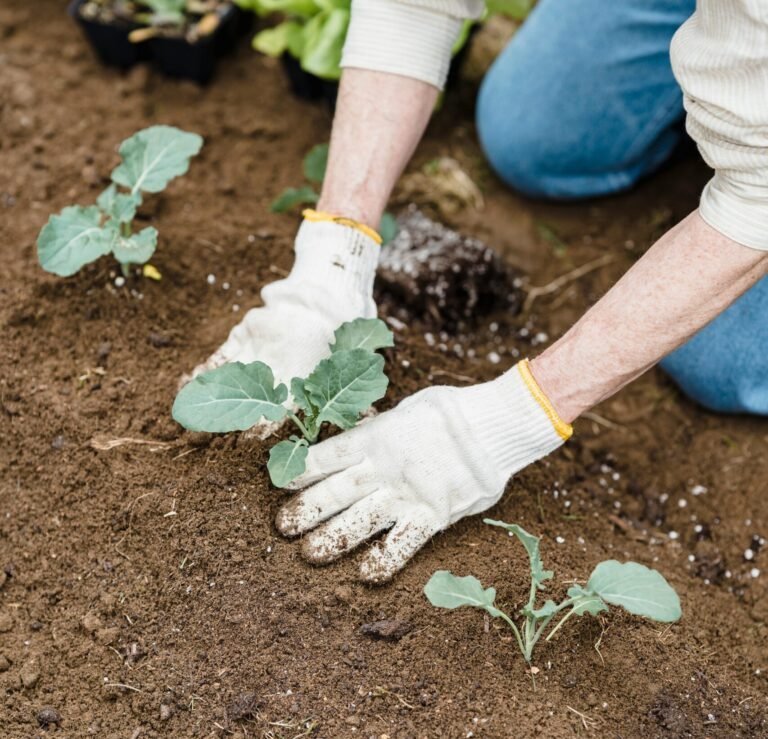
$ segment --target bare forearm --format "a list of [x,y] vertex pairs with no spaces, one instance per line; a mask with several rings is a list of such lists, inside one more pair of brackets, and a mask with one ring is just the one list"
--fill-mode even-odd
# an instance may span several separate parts
[[602,400],[612,395],[682,344],[768,272],[768,253],[748,248],[729,239],[707,225],[695,211],[660,239],[621,279],[618,283],[557,342],[532,362],[533,374],[564,420],[569,422]]
[[332,133],[328,166],[318,209],[358,220],[377,229],[393,187],[413,153],[427,125],[438,94],[437,88],[423,82],[398,75],[359,69],[346,69],[342,76]]

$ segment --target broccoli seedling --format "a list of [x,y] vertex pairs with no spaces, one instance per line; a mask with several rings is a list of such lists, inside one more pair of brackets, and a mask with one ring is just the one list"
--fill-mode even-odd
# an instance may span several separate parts
[[[310,184],[286,188],[272,203],[270,207],[273,212],[280,213],[287,212],[299,206],[315,205],[319,199],[319,195],[314,185],[321,185],[325,177],[328,158],[329,145],[324,143],[314,146],[307,154],[302,161],[304,176]],[[390,212],[384,212],[379,227],[379,233],[382,238],[382,243],[387,244],[396,236],[398,227],[395,217]]]
[[366,409],[385,395],[389,380],[383,371],[384,359],[376,350],[393,345],[393,334],[380,319],[359,319],[342,324],[336,331],[334,343],[330,344],[331,355],[320,361],[307,378],[293,378],[290,384],[292,403],[288,403],[289,392],[285,384],[276,385],[272,369],[260,360],[250,363],[232,362],[197,376],[180,390],[173,404],[172,415],[175,420],[189,430],[221,433],[248,429],[262,419],[275,422],[290,419],[301,434],[280,442],[271,449],[267,468],[275,487],[284,487],[304,471],[309,445],[316,442],[323,424],[329,423],[343,429],[352,428]]
[[631,613],[659,622],[676,622],[682,617],[679,596],[659,572],[634,562],[621,563],[615,560],[603,561],[594,568],[585,587],[574,585],[568,589],[566,598],[558,604],[548,599],[541,607],[536,608],[537,594],[545,589],[544,582],[552,578],[554,573],[544,569],[539,550],[540,539],[517,525],[484,518],[486,524],[504,528],[518,538],[525,548],[529,558],[531,574],[530,595],[520,612],[522,619],[519,625],[495,605],[496,591],[493,587],[486,588],[473,576],[458,577],[445,570],[435,572],[424,588],[425,595],[433,606],[450,609],[466,606],[483,609],[493,617],[503,619],[509,626],[526,661],[530,664],[534,647],[549,628],[546,638],[548,642],[572,616],[595,615],[608,609],[608,605],[621,606]]
[[163,191],[171,180],[187,172],[191,157],[197,155],[203,144],[202,137],[170,126],[156,125],[138,132],[123,142],[118,149],[123,162],[111,173],[112,184],[98,196],[96,206],[67,206],[59,214],[51,216],[39,234],[37,242],[38,257],[41,265],[46,271],[62,276],[71,276],[85,265],[111,252],[120,264],[124,275],[128,274],[131,266],[145,264],[154,253],[157,245],[158,232],[153,226],[134,233],[132,225],[137,209],[142,203],[142,193],[158,193]]

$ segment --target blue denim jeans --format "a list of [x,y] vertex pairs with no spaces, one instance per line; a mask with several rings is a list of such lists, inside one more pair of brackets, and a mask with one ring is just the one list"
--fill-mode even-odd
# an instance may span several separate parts
[[[540,0],[528,20],[495,62],[481,87],[477,108],[477,123],[481,144],[493,168],[506,183],[527,195],[564,200],[605,195],[625,190],[660,166],[671,154],[684,134],[682,95],[670,68],[669,47],[673,34],[694,10],[696,0]],[[687,395],[712,410],[768,415],[768,278],[764,279],[677,351],[660,364]]]

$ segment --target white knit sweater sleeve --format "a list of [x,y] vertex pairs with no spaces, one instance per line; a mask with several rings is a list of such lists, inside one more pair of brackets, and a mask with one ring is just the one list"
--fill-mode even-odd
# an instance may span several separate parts
[[341,64],[343,68],[354,67],[397,74],[421,80],[440,89],[444,86],[450,64],[452,47],[457,39],[464,20],[481,17],[484,7],[484,0],[353,0],[350,26],[347,35]]
[[688,132],[696,141],[705,160],[716,172],[703,191],[699,211],[702,218],[713,227],[738,243],[760,250],[768,250],[768,2],[764,0],[698,0],[696,13],[677,31],[672,43],[671,53],[674,72],[684,92]]

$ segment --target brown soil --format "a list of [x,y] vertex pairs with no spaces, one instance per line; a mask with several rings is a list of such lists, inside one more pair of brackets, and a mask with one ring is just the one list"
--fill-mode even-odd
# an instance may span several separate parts
[[[137,71],[123,78],[96,65],[58,0],[0,8],[0,241],[2,245],[0,407],[3,422],[0,485],[0,736],[5,737],[321,737],[768,737],[768,549],[746,562],[742,553],[768,531],[768,424],[763,420],[711,416],[684,400],[660,372],[652,372],[577,424],[576,438],[556,455],[519,475],[492,515],[541,533],[544,559],[556,572],[556,592],[606,557],[634,559],[658,567],[681,593],[683,622],[667,629],[619,612],[571,624],[537,653],[535,687],[506,630],[477,613],[431,609],[420,591],[435,568],[476,575],[499,590],[500,600],[512,610],[525,598],[525,563],[521,548],[474,517],[437,537],[391,585],[373,589],[355,583],[355,558],[318,570],[301,561],[299,543],[279,538],[271,522],[283,496],[268,485],[265,443],[235,434],[212,439],[184,434],[168,417],[178,377],[212,351],[245,309],[258,303],[259,288],[290,267],[294,218],[269,214],[268,203],[283,187],[300,182],[300,156],[328,136],[328,111],[293,100],[277,67],[244,48],[222,66],[217,83],[205,92]],[[388,358],[393,381],[385,407],[426,384],[488,378],[562,333],[662,231],[692,209],[706,172],[696,160],[680,161],[626,197],[571,206],[533,204],[503,190],[483,164],[461,93],[445,105],[420,150],[414,168],[437,155],[454,157],[484,190],[485,211],[459,211],[450,224],[491,244],[538,286],[606,254],[612,261],[527,305],[519,317],[483,317],[456,356],[451,337],[436,335],[431,347],[418,323],[401,332]],[[175,124],[204,134],[207,144],[188,175],[142,209],[162,234],[155,263],[165,277],[114,288],[106,258],[66,281],[44,274],[37,264],[33,241],[50,213],[69,203],[93,201],[116,159],[115,145],[153,121]],[[156,442],[97,450],[93,442],[122,438]],[[404,624],[359,628],[382,619]]]

